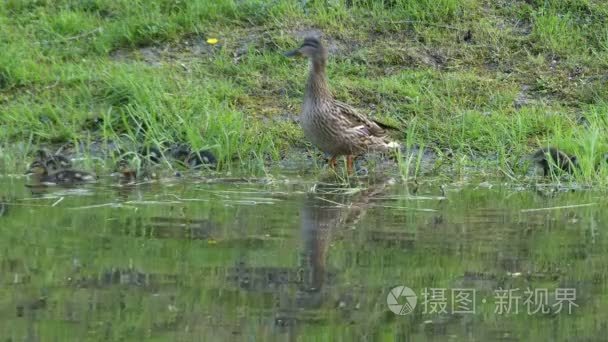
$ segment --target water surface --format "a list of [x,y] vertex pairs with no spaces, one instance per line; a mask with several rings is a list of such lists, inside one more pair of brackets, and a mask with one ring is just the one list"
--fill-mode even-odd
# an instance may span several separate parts
[[[99,340],[328,340],[490,341],[495,340],[602,340],[606,337],[608,257],[604,223],[608,214],[604,192],[525,187],[488,182],[440,184],[426,182],[413,188],[390,179],[364,179],[349,185],[298,179],[232,179],[205,181],[199,178],[133,186],[99,184],[76,188],[27,188],[23,179],[3,177],[0,186],[8,204],[0,217],[0,332],[5,339],[34,341]],[[406,315],[393,314],[386,302],[392,287],[409,286],[417,296],[417,306]],[[460,289],[474,291],[475,303],[468,313],[456,313],[459,302],[451,302]],[[558,311],[559,299],[576,291],[570,314],[566,304]],[[499,302],[502,291],[511,290],[509,310]],[[540,294],[536,301],[525,303],[527,289]],[[407,303],[406,297],[398,297],[397,304]],[[436,297],[423,296],[434,288]]]

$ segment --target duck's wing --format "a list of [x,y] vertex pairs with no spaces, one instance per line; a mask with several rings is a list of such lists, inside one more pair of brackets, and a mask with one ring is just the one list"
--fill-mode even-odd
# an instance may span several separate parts
[[339,101],[334,101],[334,107],[339,117],[344,123],[347,128],[357,129],[364,132],[368,135],[375,136],[381,136],[385,135],[385,130],[377,123],[361,114],[354,108],[344,103]]

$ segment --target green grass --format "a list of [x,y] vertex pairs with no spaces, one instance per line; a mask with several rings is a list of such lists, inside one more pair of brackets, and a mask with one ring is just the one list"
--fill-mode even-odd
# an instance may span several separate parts
[[[112,143],[132,150],[136,144],[160,145],[165,142],[187,142],[197,148],[209,147],[218,155],[223,169],[242,168],[255,172],[274,164],[286,154],[308,146],[293,119],[299,112],[307,70],[305,61],[286,60],[280,53],[296,46],[309,30],[322,32],[332,51],[328,73],[335,96],[358,107],[361,111],[394,122],[405,122],[407,135],[395,136],[410,145],[421,145],[438,151],[453,150],[458,161],[468,160],[483,169],[522,174],[518,166],[536,147],[554,145],[579,157],[582,167],[577,180],[602,183],[607,172],[594,170],[608,149],[607,128],[608,6],[604,1],[535,1],[427,0],[273,1],[199,1],[19,0],[0,3],[0,142],[5,172],[23,167],[25,156],[38,145],[69,143]],[[590,122],[587,128],[576,123],[583,116]],[[210,36],[220,41],[216,46],[205,43]]]

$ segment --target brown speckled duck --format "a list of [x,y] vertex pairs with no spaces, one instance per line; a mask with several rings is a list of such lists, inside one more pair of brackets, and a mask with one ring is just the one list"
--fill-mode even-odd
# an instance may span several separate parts
[[41,161],[37,160],[31,163],[25,175],[33,176],[38,183],[49,186],[54,185],[72,185],[92,182],[96,180],[95,176],[87,172],[69,169],[56,171],[57,172],[50,172],[47,166]]
[[369,150],[384,151],[399,147],[399,143],[387,139],[385,129],[389,127],[364,117],[352,107],[335,99],[330,92],[325,71],[328,55],[327,50],[318,38],[308,37],[298,49],[285,53],[286,57],[304,56],[310,59],[311,63],[310,72],[306,88],[300,123],[306,137],[316,146],[331,156],[329,163],[333,169],[336,164],[336,157],[346,154],[348,172],[352,172],[354,156],[361,154]]

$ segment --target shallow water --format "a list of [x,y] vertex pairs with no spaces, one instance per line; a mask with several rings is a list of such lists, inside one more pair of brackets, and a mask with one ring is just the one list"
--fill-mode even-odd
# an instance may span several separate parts
[[[133,186],[95,185],[72,189],[60,188],[34,189],[25,187],[23,178],[0,178],[1,194],[8,204],[0,217],[0,330],[4,339],[36,341],[95,340],[328,340],[492,341],[497,340],[602,340],[606,337],[608,250],[604,224],[608,211],[604,193],[589,191],[563,191],[549,187],[539,190],[496,183],[451,183],[442,188],[433,182],[409,188],[390,179],[363,180],[347,186],[295,179],[251,180],[232,179],[205,181],[196,178],[165,183]],[[407,286],[417,297],[416,307],[404,306],[412,297],[390,299],[396,286]],[[475,298],[474,306],[464,299]]]

